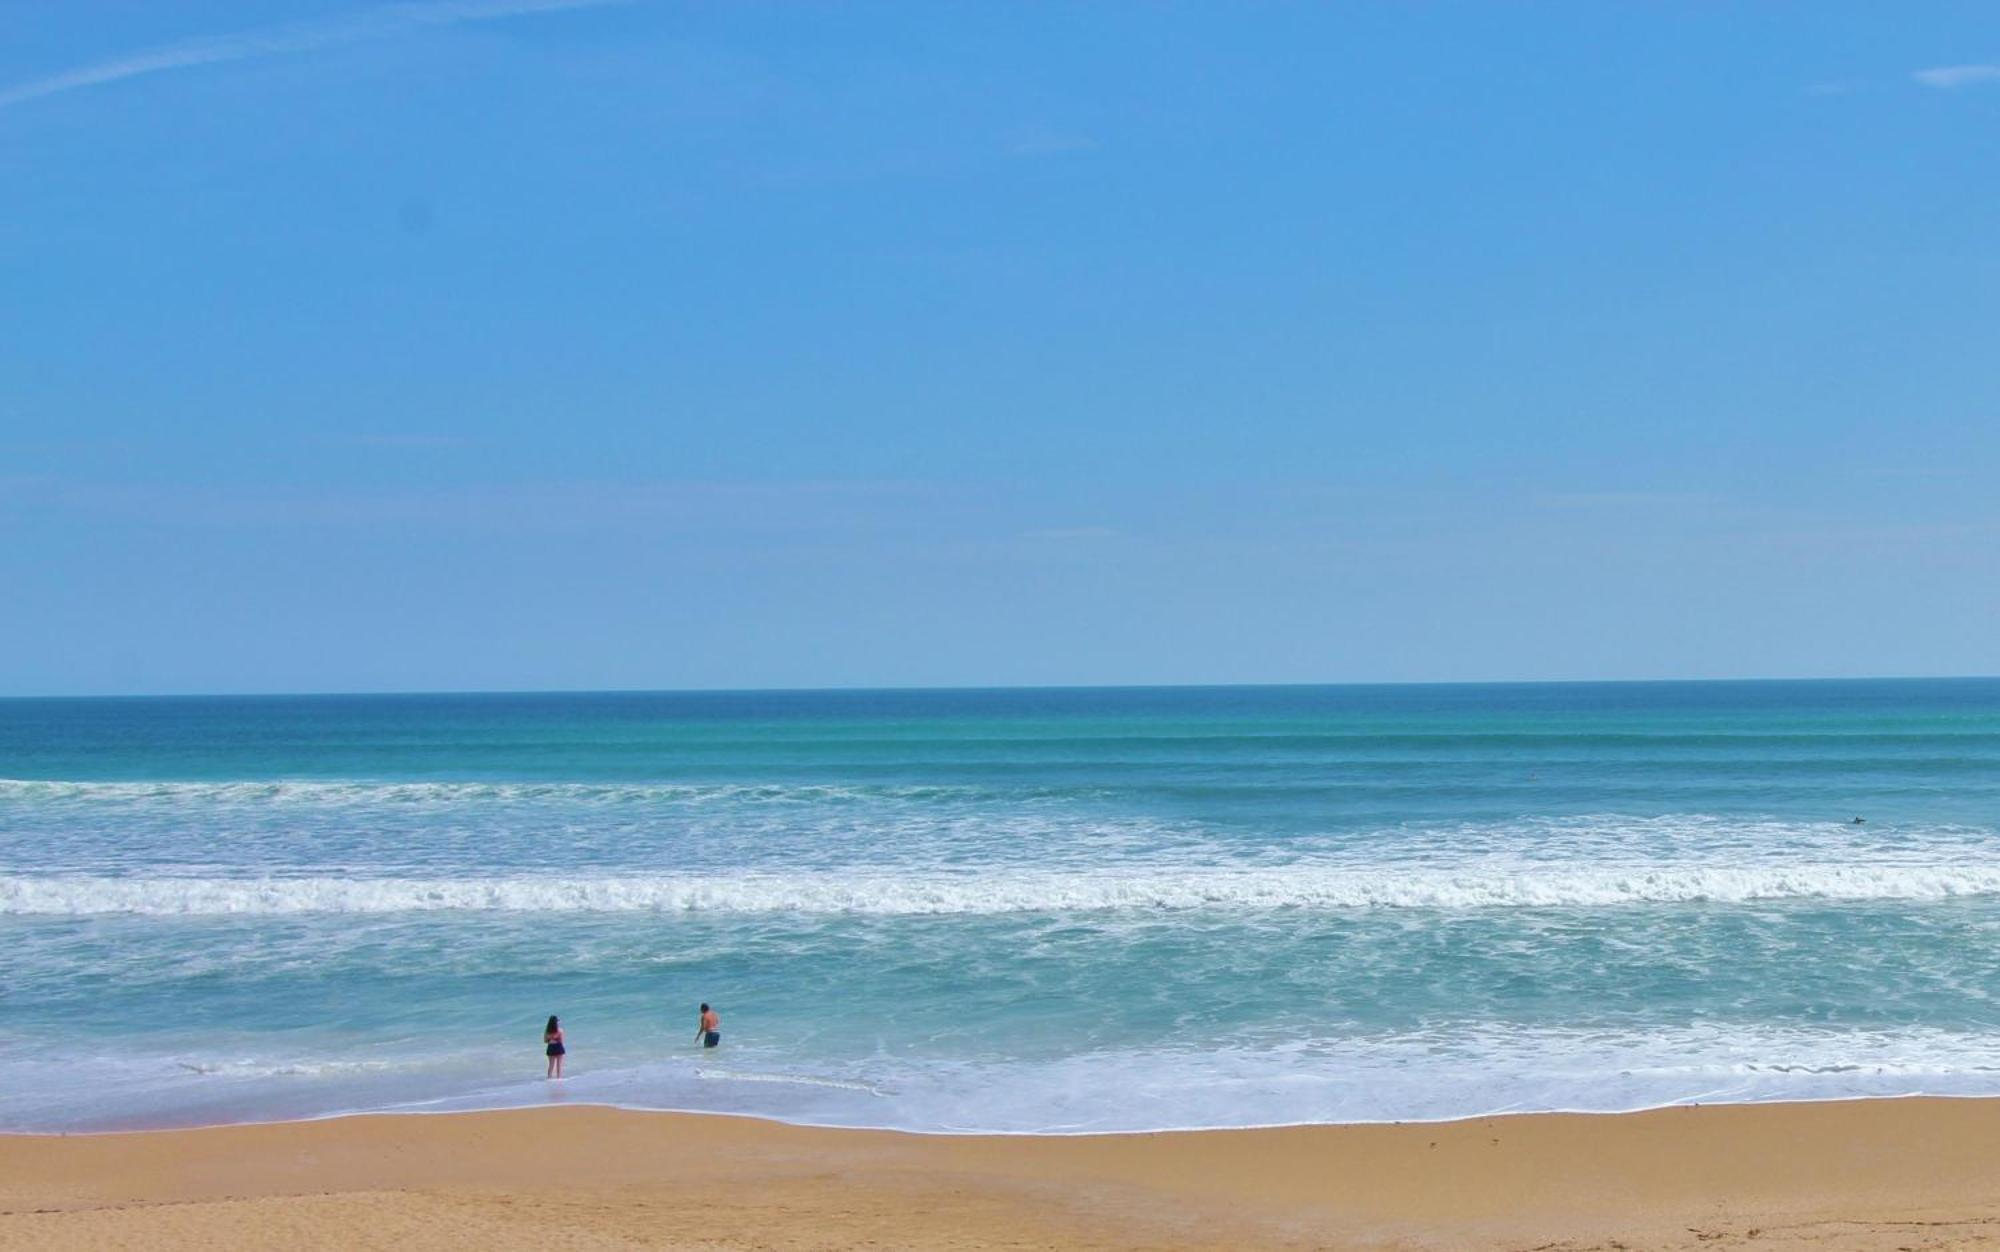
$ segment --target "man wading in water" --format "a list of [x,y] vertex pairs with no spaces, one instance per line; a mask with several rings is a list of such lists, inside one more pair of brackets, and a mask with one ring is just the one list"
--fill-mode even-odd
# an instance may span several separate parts
[[700,1016],[696,1036],[705,1048],[714,1048],[718,1046],[721,1038],[719,1029],[720,1025],[719,1015],[706,1003],[701,1003],[700,1008]]

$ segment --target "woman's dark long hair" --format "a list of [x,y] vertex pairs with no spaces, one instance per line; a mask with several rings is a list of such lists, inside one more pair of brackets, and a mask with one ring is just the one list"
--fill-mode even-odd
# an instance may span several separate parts
[[559,1028],[558,1016],[552,1014],[548,1019],[545,1029],[544,1034],[545,1039],[556,1032]]

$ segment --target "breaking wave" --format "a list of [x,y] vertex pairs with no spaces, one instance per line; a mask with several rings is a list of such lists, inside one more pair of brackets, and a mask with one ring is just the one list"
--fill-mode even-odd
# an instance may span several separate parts
[[1115,911],[1562,908],[1698,902],[1932,900],[2000,895],[2000,865],[1657,866],[1352,868],[1343,866],[1165,867],[1056,871],[1009,868],[979,872],[828,872],[701,875],[630,874],[582,877],[523,875],[469,878],[365,877],[125,877],[62,875],[0,875],[0,915],[214,915],[465,911],[917,915]]
[[[395,781],[282,779],[259,781],[87,781],[0,779],[0,802],[167,806],[199,808],[276,804],[323,808],[363,806],[446,806],[473,803],[551,803],[612,805],[658,803],[771,803],[813,805],[867,800],[916,801],[957,798],[980,799],[992,795],[991,789],[944,784],[864,785],[793,783],[599,783],[503,781]],[[1007,799],[1021,799],[1022,791],[1008,791]],[[1048,788],[1028,790],[1028,798]]]

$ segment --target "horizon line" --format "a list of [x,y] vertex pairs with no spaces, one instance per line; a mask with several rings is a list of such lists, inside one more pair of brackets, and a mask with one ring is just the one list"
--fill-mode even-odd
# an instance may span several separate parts
[[1795,683],[1975,682],[2000,681],[2000,674],[1908,674],[1900,675],[1837,675],[1576,679],[1527,679],[1087,683],[962,685],[958,684],[703,687],[503,688],[283,691],[0,694],[0,702],[47,700],[210,700],[348,699],[452,697],[881,694],[1097,691],[1180,691],[1324,689],[1335,688],[1635,686]]

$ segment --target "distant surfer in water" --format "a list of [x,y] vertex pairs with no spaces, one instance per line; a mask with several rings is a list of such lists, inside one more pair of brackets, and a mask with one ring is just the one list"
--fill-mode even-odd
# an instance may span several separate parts
[[696,1036],[704,1048],[716,1048],[720,1042],[720,1018],[707,1002],[700,1005],[700,1014]]
[[563,1061],[566,1051],[563,1031],[556,1015],[551,1015],[546,1024],[544,1033],[545,1053],[547,1060],[547,1070],[545,1077],[551,1079],[558,1079],[562,1077]]

